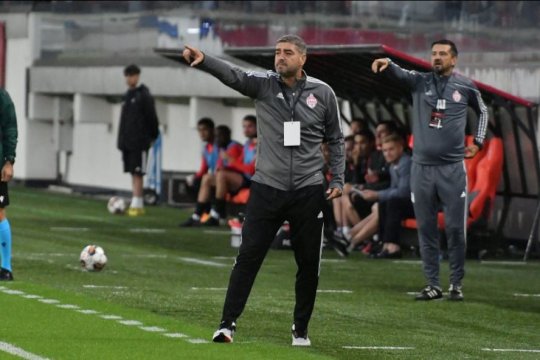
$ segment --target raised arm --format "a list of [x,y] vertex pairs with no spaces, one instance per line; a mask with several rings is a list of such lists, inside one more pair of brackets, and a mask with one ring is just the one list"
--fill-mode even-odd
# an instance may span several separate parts
[[199,49],[186,45],[182,55],[186,61],[191,67],[195,67],[204,71],[214,76],[223,83],[246,96],[256,99],[264,90],[263,84],[268,77],[266,73],[256,72],[246,72],[240,69],[232,67],[227,63],[219,59],[202,52]]
[[379,58],[374,60],[371,66],[373,73],[378,74],[383,73],[383,72],[393,78],[405,83],[411,89],[415,87],[418,81],[422,76],[421,74],[413,70],[414,71],[407,70],[402,68],[396,64],[389,58]]

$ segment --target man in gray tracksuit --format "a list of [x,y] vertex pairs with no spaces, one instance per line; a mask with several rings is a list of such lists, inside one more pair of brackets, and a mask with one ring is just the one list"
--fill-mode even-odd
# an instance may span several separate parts
[[[450,267],[450,277],[449,300],[463,300],[462,285],[465,258],[467,205],[467,182],[464,158],[474,157],[482,146],[486,133],[488,122],[488,112],[479,92],[472,81],[453,72],[457,59],[457,50],[454,43],[448,40],[440,40],[432,44],[431,60],[433,72],[423,73],[403,69],[388,59],[376,59],[372,65],[373,72],[377,73],[382,71],[403,82],[412,92],[413,104],[413,119],[412,132],[414,137],[413,158],[411,173],[411,195],[418,226],[419,238],[424,274],[428,283],[426,287],[416,296],[416,300],[431,300],[443,298],[439,280],[439,233],[437,223],[437,214],[441,206],[444,212]],[[465,133],[468,106],[472,106],[479,118],[478,125],[473,144],[465,148]]]
[[300,37],[293,35],[286,35],[277,40],[275,54],[275,71],[259,72],[245,72],[231,66],[192,47],[186,46],[183,55],[188,63],[213,75],[226,85],[255,100],[258,136],[256,169],[253,177],[242,233],[242,243],[231,274],[220,325],[213,337],[213,342],[232,342],[237,320],[244,308],[258,271],[279,227],[286,220],[290,222],[292,246],[298,268],[295,287],[296,301],[292,331],[292,345],[309,346],[310,341],[307,335],[308,324],[313,310],[318,282],[322,241],[323,207],[325,201],[322,169],[324,164],[321,148],[322,142],[327,142],[330,150],[330,168],[333,178],[326,193],[328,200],[341,196],[345,166],[344,143],[339,115],[337,100],[333,91],[326,83],[306,75],[303,69],[306,58],[306,45]]

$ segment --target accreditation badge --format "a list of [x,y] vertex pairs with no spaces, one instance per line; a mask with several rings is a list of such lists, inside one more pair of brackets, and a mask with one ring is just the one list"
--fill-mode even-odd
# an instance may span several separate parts
[[299,146],[301,137],[300,134],[300,121],[287,121],[285,122],[284,123],[284,146]]

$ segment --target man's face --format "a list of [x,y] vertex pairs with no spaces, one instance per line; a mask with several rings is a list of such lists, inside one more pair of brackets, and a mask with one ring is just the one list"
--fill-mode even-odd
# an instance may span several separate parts
[[398,142],[394,141],[388,141],[382,144],[382,151],[386,162],[389,163],[396,163],[399,159],[401,156],[403,152],[403,145]]
[[452,55],[450,45],[442,44],[436,44],[432,46],[431,58],[431,62],[433,70],[438,74],[449,75],[452,71],[455,66],[457,61],[457,57]]
[[133,75],[129,75],[125,76],[126,82],[126,86],[127,84],[128,88],[135,88],[139,82],[140,74],[131,74]]
[[345,150],[346,160],[348,161],[352,161],[353,151],[354,143],[354,139],[350,140],[346,140],[345,143]]
[[285,78],[294,77],[302,67],[306,60],[306,55],[301,53],[298,49],[296,45],[286,42],[280,42],[276,44],[275,53],[275,66],[276,72]]
[[382,139],[390,133],[388,128],[385,124],[381,124],[377,126],[375,131],[376,143],[376,147],[379,149],[381,147]]
[[371,142],[369,140],[366,136],[360,135],[355,135],[354,139],[354,143],[353,152],[354,156],[364,158],[368,156],[371,150],[372,146]]
[[230,137],[225,131],[218,129],[216,131],[216,142],[218,146],[218,147],[222,148],[226,147],[229,143],[230,141]]
[[244,136],[249,139],[255,138],[257,136],[257,132],[256,125],[254,122],[248,120],[244,120],[242,125],[243,127]]
[[210,142],[213,137],[213,130],[203,125],[199,125],[197,128],[199,135],[200,139],[204,142]]

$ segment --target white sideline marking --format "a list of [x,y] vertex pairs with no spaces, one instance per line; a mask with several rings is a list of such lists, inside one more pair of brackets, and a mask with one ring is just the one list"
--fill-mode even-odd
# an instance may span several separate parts
[[85,227],[51,227],[50,230],[53,231],[58,231],[75,232],[85,232],[90,230],[89,228]]
[[89,315],[98,314],[99,312],[94,310],[86,309],[83,309],[79,310],[75,310],[80,313]]
[[216,235],[231,234],[231,231],[229,230],[204,230],[203,233],[208,234]]
[[192,263],[196,264],[203,265],[218,267],[226,267],[230,265],[225,265],[221,263],[205,260],[198,259],[194,258],[183,257],[179,257],[180,260],[185,262]]
[[517,297],[540,297],[540,294],[533,294],[517,293],[512,294]]
[[24,292],[17,290],[6,289],[2,289],[1,291],[7,294],[14,295],[21,295],[25,294]]
[[391,262],[398,264],[402,264],[417,265],[421,265],[422,263],[422,261],[420,260],[394,260]]
[[25,295],[22,297],[29,299],[42,299],[42,296],[30,294],[26,295]]
[[217,291],[225,291],[228,289],[226,288],[215,288],[211,287],[203,288],[196,287],[192,287],[191,290],[200,290]]
[[163,334],[164,336],[172,338],[184,338],[188,337],[188,336],[182,333],[167,333]]
[[76,305],[68,304],[60,304],[56,305],[57,307],[65,309],[79,309],[80,307]]
[[212,257],[212,259],[221,260],[234,260],[237,258],[235,257],[219,256],[216,256]]
[[499,349],[485,348],[480,349],[484,351],[499,352],[519,352],[536,353],[540,353],[540,349]]
[[126,289],[129,287],[121,286],[116,286],[98,285],[86,284],[88,285],[83,285],[83,288],[98,289],[104,288],[121,289]]
[[4,342],[0,342],[0,351],[2,351],[12,355],[20,357],[24,359],[31,360],[48,360],[48,358],[45,358],[35,354],[28,352],[20,348],[8,343]]
[[121,324],[129,326],[142,326],[143,324],[142,322],[135,320],[119,320],[121,321],[117,321]]
[[166,229],[161,229],[143,228],[135,228],[128,230],[133,233],[165,233],[166,231]]
[[486,265],[507,265],[522,266],[527,265],[527,263],[520,261],[480,261],[481,264]]
[[187,339],[188,342],[194,344],[203,344],[208,343],[210,342],[204,339]]
[[[48,304],[57,304],[56,306],[60,308],[72,310],[83,314],[94,315],[100,314],[99,311],[88,309],[80,309],[79,306],[71,304],[61,304],[59,300],[43,298],[42,296],[30,294],[25,294],[23,291],[10,289],[0,285],[0,290],[6,294],[19,295],[22,297],[30,299],[35,299],[40,302]],[[135,320],[121,320],[122,316],[113,315],[107,314],[109,315],[99,315],[100,318],[111,320],[116,320],[121,324],[131,326],[136,326],[141,330],[155,333],[166,332],[166,329],[156,326],[143,326],[142,322]],[[0,350],[26,359],[35,360],[50,360],[45,358],[29,353],[10,344],[6,343],[0,341]],[[165,333],[161,335],[171,338],[182,338],[186,341],[193,344],[205,344],[210,342],[203,339],[190,339],[188,335],[181,333]],[[226,290],[226,288],[218,288],[221,290]],[[219,289],[217,288],[208,288],[211,289]],[[195,290],[199,288],[191,288]]]
[[317,290],[318,293],[353,293],[353,291],[349,290]]
[[125,254],[124,257],[128,257],[149,258],[157,258],[164,259],[169,257],[167,255],[157,254],[143,254],[137,255]]
[[372,350],[410,350],[415,349],[414,347],[410,347],[392,346],[343,346],[344,349],[351,349]]
[[323,259],[325,258],[321,259],[321,262],[332,263],[339,263],[346,262],[346,260],[340,259]]
[[140,326],[139,328],[142,330],[150,332],[163,332],[167,330],[165,329],[160,327],[154,326]]
[[38,299],[38,301],[46,304],[59,304],[60,302],[59,300],[53,299]]

